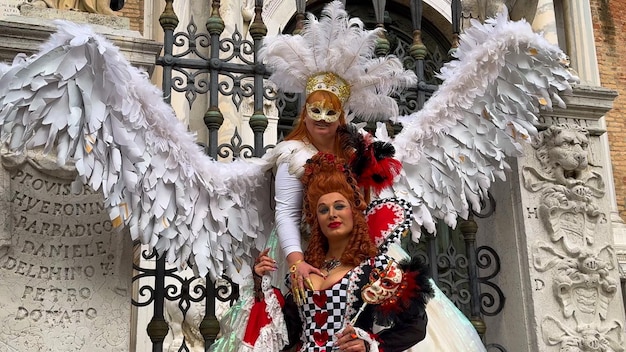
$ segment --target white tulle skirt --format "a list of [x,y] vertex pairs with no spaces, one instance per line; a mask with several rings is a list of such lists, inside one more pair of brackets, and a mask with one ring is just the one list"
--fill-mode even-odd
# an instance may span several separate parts
[[435,296],[429,301],[426,307],[428,318],[427,333],[425,339],[406,352],[482,352],[487,350],[475,329],[471,323],[467,318],[447,297],[436,285],[433,280],[430,281],[435,292]]

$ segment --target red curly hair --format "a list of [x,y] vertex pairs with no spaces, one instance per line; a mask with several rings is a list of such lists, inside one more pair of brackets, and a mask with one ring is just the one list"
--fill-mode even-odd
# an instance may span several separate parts
[[364,214],[367,205],[354,177],[343,160],[327,153],[318,153],[309,160],[305,166],[305,172],[301,179],[305,186],[304,197],[304,207],[305,219],[312,229],[308,247],[304,254],[305,261],[318,268],[322,266],[328,250],[328,241],[321,231],[318,220],[316,211],[319,198],[328,193],[338,192],[346,198],[351,207],[354,225],[350,240],[340,259],[341,263],[355,266],[370,257],[375,256],[379,251],[369,236],[368,227]]
[[[328,91],[322,90],[318,90],[311,93],[307,96],[306,104],[311,104],[315,102],[323,102],[323,106],[326,108],[335,110],[340,112],[339,120],[340,126],[346,125],[345,113],[338,97],[334,94]],[[284,140],[306,140],[311,141],[312,139],[305,125],[306,108],[303,108],[298,120],[298,124]],[[350,149],[343,148],[338,133],[335,137],[334,149],[334,154],[345,160],[350,160],[352,150]]]

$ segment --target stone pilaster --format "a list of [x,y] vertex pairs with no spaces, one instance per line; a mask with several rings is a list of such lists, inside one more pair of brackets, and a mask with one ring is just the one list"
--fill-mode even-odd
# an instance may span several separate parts
[[605,159],[609,157],[603,150],[600,138],[605,132],[601,118],[611,107],[616,92],[600,88],[577,87],[572,96],[566,97],[569,109],[542,113],[540,136],[527,146],[523,156],[513,161],[509,183],[496,185],[493,190],[497,205],[495,217],[479,223],[479,243],[486,244],[496,249],[500,255],[502,271],[495,280],[506,298],[506,307],[501,314],[493,318],[486,318],[488,336],[494,334],[490,341],[498,341],[512,351],[560,351],[562,347],[574,344],[581,351],[596,351],[592,346],[601,346],[603,350],[623,350],[624,308],[621,293],[611,223],[611,199],[607,195],[607,172]]

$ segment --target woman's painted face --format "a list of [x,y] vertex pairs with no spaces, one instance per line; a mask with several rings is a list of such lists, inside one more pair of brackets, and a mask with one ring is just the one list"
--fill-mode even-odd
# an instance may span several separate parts
[[317,205],[317,216],[319,225],[323,234],[328,238],[339,238],[349,236],[353,230],[354,224],[352,210],[350,205],[346,198],[340,193],[334,192],[323,195],[319,199]]

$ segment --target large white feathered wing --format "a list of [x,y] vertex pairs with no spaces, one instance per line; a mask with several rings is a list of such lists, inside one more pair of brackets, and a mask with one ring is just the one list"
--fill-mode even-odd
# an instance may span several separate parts
[[[507,21],[506,14],[483,24],[476,22],[462,35],[460,45],[455,54],[458,60],[451,61],[442,68],[440,76],[444,81],[420,111],[407,116],[398,117],[404,128],[392,141],[385,135],[386,131],[380,128],[376,136],[391,142],[395,146],[396,156],[403,164],[403,172],[393,187],[396,195],[413,203],[416,225],[423,225],[431,234],[436,230],[435,218],[444,219],[448,225],[454,227],[458,216],[466,218],[470,208],[480,210],[480,200],[484,199],[491,184],[497,178],[504,179],[504,173],[509,167],[504,157],[521,153],[522,144],[537,132],[535,126],[540,108],[551,109],[553,103],[561,107],[565,105],[558,94],[571,92],[571,83],[577,82],[577,78],[564,65],[566,57],[560,49],[546,41],[541,35],[534,33],[528,23]],[[420,234],[419,226],[413,230],[414,238]]]
[[3,67],[0,83],[0,125],[3,141],[11,151],[38,148],[55,153],[59,164],[74,161],[80,179],[94,189],[103,191],[107,210],[115,226],[127,224],[133,237],[165,254],[169,262],[183,266],[189,258],[200,275],[210,272],[214,278],[225,270],[232,275],[233,264],[249,258],[252,247],[264,246],[265,239],[255,237],[263,231],[270,206],[261,204],[267,199],[264,175],[266,165],[242,162],[220,163],[205,155],[195,142],[195,138],[176,117],[171,107],[162,100],[162,92],[151,84],[146,74],[131,66],[112,44],[86,27],[59,21],[59,29],[35,56],[15,61],[12,67]]

